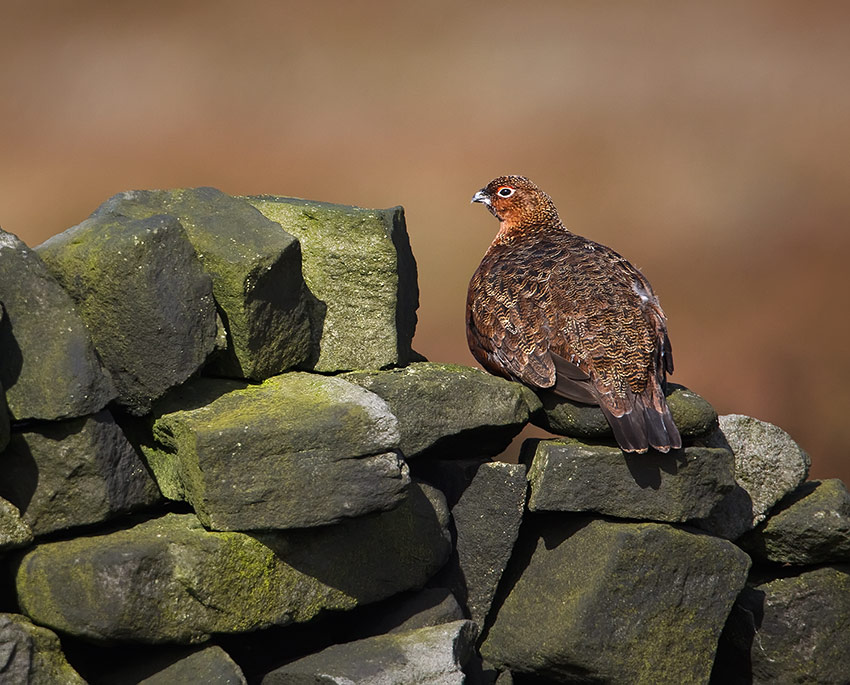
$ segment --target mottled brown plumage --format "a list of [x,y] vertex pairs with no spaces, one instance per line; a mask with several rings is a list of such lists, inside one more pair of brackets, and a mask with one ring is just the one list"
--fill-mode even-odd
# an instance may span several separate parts
[[535,389],[550,389],[563,397],[601,407],[622,450],[645,453],[650,446],[665,453],[682,445],[664,396],[666,374],[674,371],[664,312],[643,274],[612,249],[572,233],[563,225],[553,201],[531,181],[518,175],[496,178],[473,196],[473,202],[483,202],[500,221],[500,229],[471,280],[467,300],[467,339],[474,357],[491,373],[524,383]]

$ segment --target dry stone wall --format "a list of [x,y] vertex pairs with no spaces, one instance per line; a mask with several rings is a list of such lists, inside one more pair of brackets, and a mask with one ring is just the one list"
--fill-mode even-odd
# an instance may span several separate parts
[[[850,495],[840,481],[807,481],[809,458],[783,430],[747,416],[717,416],[709,403],[683,386],[669,385],[668,401],[686,444],[675,454],[626,455],[615,447],[601,411],[540,394],[475,369],[425,361],[411,349],[418,298],[416,270],[401,208],[373,210],[272,196],[232,197],[211,188],[121,193],[105,202],[89,219],[33,249],[0,230],[0,682],[18,683],[602,683],[848,682],[850,672]],[[497,456],[530,421],[560,436],[525,442],[519,464],[502,463]]]

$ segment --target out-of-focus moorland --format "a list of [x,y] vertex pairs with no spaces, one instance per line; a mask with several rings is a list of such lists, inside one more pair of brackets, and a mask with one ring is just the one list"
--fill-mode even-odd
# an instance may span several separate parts
[[28,2],[4,1],[0,61],[0,226],[34,245],[82,220],[108,196],[125,189],[212,185],[232,194],[271,193],[368,206],[404,205],[420,273],[421,303],[416,348],[431,359],[472,364],[464,339],[463,312],[467,282],[498,225],[469,199],[474,191],[501,173],[524,173],[550,192],[571,228],[617,249],[648,274],[668,314],[676,364],[674,379],[705,396],[722,413],[746,413],[782,425],[813,457],[812,477],[850,477],[850,370],[848,304],[850,289],[850,4],[839,2],[592,3],[588,2],[243,2]]

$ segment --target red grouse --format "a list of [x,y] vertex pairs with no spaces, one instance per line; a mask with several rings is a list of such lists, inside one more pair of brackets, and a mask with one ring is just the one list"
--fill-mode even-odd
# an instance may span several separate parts
[[525,384],[536,390],[547,389],[571,400],[600,406],[622,451],[644,453],[651,447],[664,453],[681,447],[681,439],[664,397],[666,373],[673,373],[673,362],[664,313],[649,283],[639,270],[610,248],[570,232],[564,225],[551,198],[524,176],[501,176],[473,195],[472,201],[483,203],[500,222],[500,229],[471,280],[467,300],[467,340],[473,356],[490,372]]

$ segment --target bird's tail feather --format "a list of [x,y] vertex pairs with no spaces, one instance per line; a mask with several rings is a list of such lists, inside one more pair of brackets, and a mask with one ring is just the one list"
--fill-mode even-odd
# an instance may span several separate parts
[[662,395],[654,400],[643,395],[636,395],[631,409],[618,417],[602,404],[601,407],[611,427],[618,445],[626,452],[646,452],[650,447],[665,453],[673,449],[679,449],[682,445],[680,433],[676,427],[669,409]]

